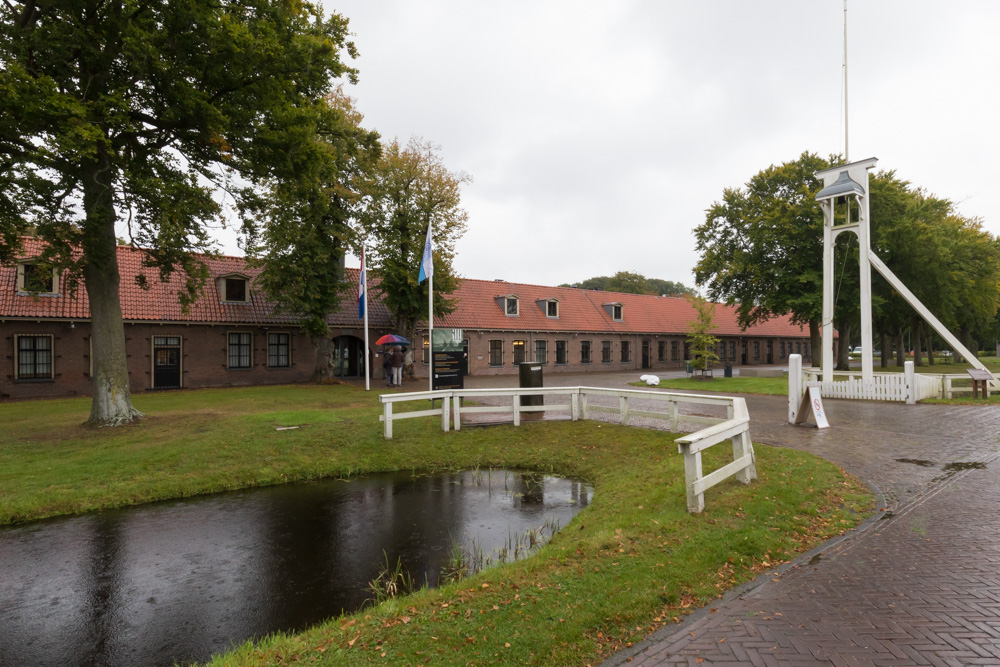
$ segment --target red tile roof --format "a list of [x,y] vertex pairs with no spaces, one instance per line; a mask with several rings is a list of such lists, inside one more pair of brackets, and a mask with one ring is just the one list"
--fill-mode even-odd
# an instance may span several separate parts
[[[451,298],[457,302],[456,311],[436,320],[434,326],[503,331],[523,331],[686,334],[696,314],[687,299],[469,279],[462,279]],[[217,278],[236,273],[255,278],[260,270],[248,267],[245,259],[231,256],[201,257],[208,267],[211,278],[187,313],[182,310],[177,295],[183,286],[184,274],[176,273],[161,283],[157,271],[142,268],[143,251],[120,245],[118,255],[121,278],[119,291],[125,321],[170,321],[194,323],[295,324],[296,316],[274,313],[274,304],[264,298],[262,290],[252,288],[248,305],[222,302]],[[35,296],[16,293],[16,267],[0,267],[0,318],[49,318],[84,320],[90,318],[86,291],[81,287],[75,295]],[[796,337],[807,335],[803,328],[790,322],[787,316],[775,317],[744,332],[737,323],[735,308],[715,303],[715,334]],[[339,327],[360,327],[356,299],[359,269],[347,269],[345,277],[351,287],[345,293],[340,310],[330,316],[330,324]],[[378,298],[378,285],[369,284],[369,325],[374,328],[392,328],[392,317]],[[519,316],[506,316],[500,297],[515,295],[520,299]],[[28,238],[22,257],[36,256],[42,247],[39,241]],[[614,321],[604,304],[622,304],[622,321]],[[558,299],[558,318],[546,317],[545,301]],[[143,291],[134,280],[141,273],[148,275],[150,288]]]

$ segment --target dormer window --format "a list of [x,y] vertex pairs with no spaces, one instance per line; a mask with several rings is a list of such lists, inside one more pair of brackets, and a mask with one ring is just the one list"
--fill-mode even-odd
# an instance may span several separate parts
[[551,318],[559,318],[559,304],[557,300],[549,300],[545,302],[546,313],[546,317]]
[[505,311],[506,315],[511,316],[519,316],[519,299],[513,296],[509,296],[505,298]]
[[623,304],[619,303],[607,303],[602,305],[613,321],[623,321]]
[[43,295],[58,295],[59,279],[56,270],[47,265],[34,262],[24,262],[17,265],[17,291],[24,294]]
[[230,303],[248,303],[250,300],[249,279],[244,276],[236,275],[226,276],[220,279],[220,288],[223,302]]

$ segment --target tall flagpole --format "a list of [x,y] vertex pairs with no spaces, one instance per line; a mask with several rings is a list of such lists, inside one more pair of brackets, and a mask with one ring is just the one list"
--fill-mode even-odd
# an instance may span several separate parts
[[366,391],[370,391],[370,360],[369,335],[367,297],[367,274],[365,264],[365,252],[364,245],[362,242],[362,279],[365,283],[364,288],[364,320],[365,342],[365,352],[364,356],[366,385]]
[[434,360],[433,357],[433,271],[428,275],[429,312],[429,340],[428,350],[430,357],[428,368],[429,368],[429,390],[433,391]]
[[432,227],[429,220],[418,276],[418,284],[428,279],[428,298],[429,302],[428,319],[428,355],[429,385],[430,390],[433,391],[434,362],[433,355],[433,243],[431,235]]
[[843,69],[844,93],[844,114],[845,146],[844,159],[845,163],[849,163],[848,124],[848,72],[847,49],[848,45],[847,40],[847,0],[844,0],[844,42],[843,49],[844,53],[843,58],[844,62]]

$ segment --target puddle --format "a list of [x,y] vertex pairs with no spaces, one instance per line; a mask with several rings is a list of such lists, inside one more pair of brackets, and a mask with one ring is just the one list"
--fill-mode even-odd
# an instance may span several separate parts
[[820,553],[815,555],[808,561],[808,566],[812,566],[818,564],[822,559],[822,553]]
[[955,462],[944,465],[942,469],[947,473],[953,473],[966,470],[977,469],[984,469],[987,467],[986,463],[980,462]]
[[903,458],[899,458],[894,460],[901,463],[907,463],[917,465],[923,467],[934,467],[936,464],[932,461],[919,459]]

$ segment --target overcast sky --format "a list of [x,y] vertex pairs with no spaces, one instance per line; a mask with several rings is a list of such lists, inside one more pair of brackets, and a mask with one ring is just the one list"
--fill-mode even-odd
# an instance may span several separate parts
[[[843,0],[635,2],[519,2],[325,0],[325,8],[347,16],[359,51],[360,84],[346,87],[370,126],[388,140],[421,137],[438,144],[447,168],[470,173],[475,180],[463,189],[463,203],[470,216],[467,234],[457,243],[456,269],[462,277],[554,285],[627,270],[691,285],[697,256],[692,231],[726,187],[740,186],[766,166],[796,159],[805,149],[822,155],[843,152]],[[852,0],[848,6],[849,144],[851,160],[873,157],[904,179],[958,203],[962,214],[981,217],[992,233],[1000,233],[1000,93],[1000,3],[897,0]]]

